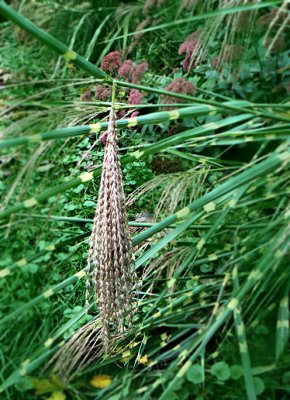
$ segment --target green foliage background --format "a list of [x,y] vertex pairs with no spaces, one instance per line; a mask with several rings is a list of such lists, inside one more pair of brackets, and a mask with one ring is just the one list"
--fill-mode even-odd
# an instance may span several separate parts
[[[256,12],[250,37],[238,37],[245,47],[239,63],[225,63],[221,72],[212,67],[212,62],[226,45],[223,38],[232,27],[225,22],[209,45],[206,57],[187,74],[179,67],[183,57],[177,50],[189,34],[223,14],[216,1],[208,2],[217,16],[195,21],[191,18],[206,11],[201,1],[186,7],[179,1],[160,2],[145,13],[144,2],[94,1],[36,1],[11,1],[11,6],[99,68],[102,57],[113,50],[121,50],[125,56],[138,25],[149,13],[154,30],[143,33],[128,57],[137,62],[148,61],[149,68],[142,81],[145,103],[135,107],[141,116],[149,115],[144,124],[119,130],[125,187],[131,226],[139,213],[154,213],[154,220],[143,224],[144,231],[132,230],[133,242],[136,246],[137,272],[141,283],[139,308],[134,331],[115,341],[111,355],[99,355],[91,365],[66,382],[61,371],[55,376],[51,365],[44,367],[62,343],[88,322],[99,324],[97,307],[92,305],[87,315],[84,309],[85,282],[76,273],[86,267],[88,241],[98,193],[99,179],[76,183],[69,191],[57,190],[33,208],[23,207],[16,212],[5,214],[10,208],[79,176],[102,163],[104,147],[99,141],[90,152],[97,135],[90,133],[51,140],[31,141],[26,145],[6,147],[5,140],[23,138],[66,127],[86,125],[106,120],[110,104],[96,100],[82,101],[82,95],[88,90],[93,91],[99,80],[59,57],[31,36],[4,18],[0,20],[1,148],[1,255],[0,266],[1,369],[2,397],[9,399],[214,399],[286,399],[289,395],[289,248],[289,122],[289,49],[277,47],[269,55],[263,41],[265,33],[256,23],[260,17],[284,5],[277,0],[261,9],[253,2]],[[193,107],[190,116],[176,120],[154,120],[150,114],[161,109],[161,91],[173,80],[180,76],[197,86],[196,95],[180,99],[181,104]],[[102,390],[89,384],[92,377],[105,374],[111,377],[112,383]],[[199,104],[210,104],[218,111],[213,115],[207,111],[198,116],[195,108]],[[119,87],[117,100],[123,109],[127,107],[125,87]],[[145,149],[144,156],[137,158],[126,154]],[[290,33],[286,28],[280,36],[287,45]],[[165,143],[161,152],[153,150],[161,141]],[[271,39],[278,32],[280,25],[273,28]],[[53,345],[45,346],[52,338]]]

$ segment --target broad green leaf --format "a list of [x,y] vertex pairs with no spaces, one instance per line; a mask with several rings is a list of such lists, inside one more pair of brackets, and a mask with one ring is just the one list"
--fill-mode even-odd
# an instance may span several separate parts
[[210,369],[211,374],[215,376],[218,380],[223,381],[225,381],[229,379],[231,375],[230,369],[228,365],[228,364],[223,361],[221,361],[212,365]]
[[205,377],[204,376],[204,368],[199,364],[194,364],[187,370],[186,375],[187,380],[195,384],[198,384],[204,382]]

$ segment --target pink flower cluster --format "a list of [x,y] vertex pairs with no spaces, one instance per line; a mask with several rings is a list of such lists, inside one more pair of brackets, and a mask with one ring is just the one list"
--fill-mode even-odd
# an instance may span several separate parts
[[134,89],[130,91],[129,96],[129,104],[134,105],[141,104],[144,96],[139,90],[135,89]]
[[[191,95],[195,94],[196,90],[195,86],[190,82],[180,77],[174,80],[166,87],[164,89],[171,92],[175,92],[180,94]],[[181,101],[179,98],[166,95],[162,95],[161,98],[161,103],[164,104],[178,103]],[[164,110],[167,110],[174,109],[174,107],[164,107]]]
[[139,114],[139,112],[138,111],[134,111],[132,112],[131,110],[126,112],[126,110],[123,110],[119,111],[117,115],[119,119],[127,117],[128,118],[133,118],[138,116]]
[[130,77],[131,83],[132,83],[136,84],[140,82],[143,76],[147,70],[148,68],[148,63],[144,62],[143,63],[137,64],[133,67],[131,73],[130,72]]
[[180,45],[178,52],[178,54],[182,54],[185,53],[185,58],[182,62],[182,66],[183,70],[187,72],[191,70],[195,65],[195,55],[194,53],[199,49],[200,45],[200,41],[201,31],[197,30],[187,37],[185,41]]
[[133,67],[133,63],[132,61],[128,59],[129,60],[125,60],[125,62],[120,66],[118,70],[118,74],[119,76],[125,78],[123,79],[128,79],[130,75],[132,67]]
[[115,51],[108,54],[102,59],[101,64],[101,68],[105,71],[113,74],[125,79],[127,81],[135,84],[139,83],[144,75],[148,68],[148,63],[145,62],[137,64],[133,63],[133,61],[128,59],[122,62],[121,57],[121,51]]
[[118,75],[123,78],[128,82],[135,83],[133,84],[138,84],[141,80],[148,68],[148,63],[144,62],[139,64],[135,64],[130,60],[128,59],[121,65],[118,71]]
[[95,97],[97,100],[106,101],[110,99],[112,91],[112,89],[113,88],[109,87],[108,88],[103,85],[98,85],[95,90]]
[[[121,57],[121,51],[115,51],[108,54],[102,59],[101,64],[102,69],[131,83],[136,84],[140,82],[148,68],[148,63],[144,62],[137,64],[132,61],[128,59],[122,62]],[[107,87],[101,84],[96,86],[95,93],[95,97],[97,100],[106,101],[110,100],[111,95],[112,91],[111,87]],[[134,105],[141,104],[143,100],[144,95],[137,89],[132,89],[129,93],[129,89],[125,89],[125,93],[127,93],[128,97],[128,101],[130,105]],[[121,118],[125,116],[126,112],[123,110],[118,112],[118,117]],[[137,111],[133,111],[130,116],[133,117],[137,116],[140,113]],[[88,98],[88,94],[85,92],[82,97],[84,100]]]
[[114,73],[118,70],[122,63],[121,54],[121,52],[119,51],[115,51],[108,54],[103,58],[101,62],[101,69],[107,72]]

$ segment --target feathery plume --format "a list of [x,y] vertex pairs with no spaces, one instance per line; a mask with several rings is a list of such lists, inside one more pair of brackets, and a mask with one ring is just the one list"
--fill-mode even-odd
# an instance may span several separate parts
[[[124,333],[126,326],[131,328],[133,316],[133,303],[132,288],[134,273],[130,268],[133,263],[131,243],[129,233],[121,168],[118,153],[118,143],[116,132],[114,107],[112,107],[109,118],[109,123],[106,140],[102,174],[97,207],[94,220],[88,257],[88,270],[92,267],[94,295],[99,308],[102,325],[102,332],[104,348],[108,351],[112,333]],[[90,279],[88,279],[86,300],[88,304],[88,292],[90,284]]]

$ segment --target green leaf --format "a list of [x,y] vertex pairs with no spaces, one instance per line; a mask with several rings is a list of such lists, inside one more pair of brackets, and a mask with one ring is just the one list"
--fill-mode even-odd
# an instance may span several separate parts
[[23,377],[15,386],[15,387],[18,391],[23,392],[27,391],[31,389],[33,389],[34,386],[32,380],[28,377]]
[[96,207],[96,203],[93,201],[88,200],[86,201],[82,204],[86,207],[94,207],[94,208]]
[[240,379],[243,375],[243,369],[241,365],[233,365],[229,367],[231,368],[230,369],[231,379],[236,380]]
[[32,263],[30,263],[24,267],[24,270],[29,273],[33,274],[37,272],[39,268],[39,265]]
[[208,273],[212,271],[213,270],[213,266],[210,264],[202,264],[200,267],[200,271],[203,273]]
[[263,380],[262,379],[258,377],[254,377],[253,382],[254,380],[254,384],[255,392],[258,396],[259,395],[263,393],[265,389],[265,385]]
[[218,380],[223,381],[225,381],[229,379],[231,375],[230,369],[228,365],[228,364],[223,361],[221,361],[214,364],[213,364],[210,370],[211,374],[215,376]]
[[204,368],[200,365],[196,363],[197,364],[193,364],[188,370],[186,374],[186,376],[187,380],[195,384],[198,384],[204,382]]
[[170,400],[179,400],[179,398],[177,394],[173,391],[169,392],[167,395],[167,399]]
[[290,382],[290,371],[288,371],[284,373],[282,377],[282,380],[283,384],[289,384]]
[[76,187],[73,191],[75,193],[79,193],[84,190],[85,186],[86,185],[81,184],[80,185]]

